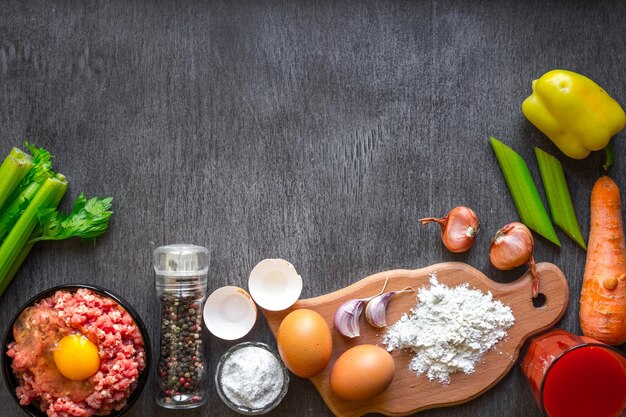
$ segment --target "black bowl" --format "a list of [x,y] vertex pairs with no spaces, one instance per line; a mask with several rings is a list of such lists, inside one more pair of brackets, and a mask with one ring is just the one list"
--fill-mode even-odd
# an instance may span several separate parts
[[16,321],[24,309],[33,305],[38,301],[52,295],[59,290],[73,291],[83,288],[91,290],[98,294],[109,298],[115,301],[127,311],[137,326],[144,341],[145,360],[146,364],[145,368],[140,374],[137,381],[137,385],[128,398],[124,407],[118,411],[111,412],[108,417],[119,417],[126,413],[132,406],[140,395],[149,377],[151,362],[151,353],[149,336],[145,325],[136,311],[121,297],[101,287],[91,285],[79,284],[70,284],[53,287],[42,292],[33,297],[22,306],[14,316],[10,322],[3,339],[2,358],[2,365],[3,377],[12,397],[23,411],[31,417],[47,417],[46,413],[41,411],[36,404],[31,404],[27,406],[20,405],[15,390],[19,385],[19,381],[12,371],[11,364],[12,360],[6,355],[8,344],[14,341],[13,328]]

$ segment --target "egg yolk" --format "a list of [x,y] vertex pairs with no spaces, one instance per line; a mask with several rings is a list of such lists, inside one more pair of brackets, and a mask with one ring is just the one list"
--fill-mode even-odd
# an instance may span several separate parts
[[76,334],[72,334],[62,338],[53,352],[54,361],[58,370],[62,375],[71,380],[80,381],[84,380],[95,374],[99,370],[100,364],[100,360],[97,346],[83,335]]

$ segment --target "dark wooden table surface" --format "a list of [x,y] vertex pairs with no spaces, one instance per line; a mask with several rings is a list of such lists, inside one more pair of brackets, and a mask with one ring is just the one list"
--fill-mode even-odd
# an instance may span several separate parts
[[[115,212],[110,231],[94,245],[77,241],[38,245],[0,301],[0,332],[21,304],[37,292],[58,284],[81,282],[101,285],[124,296],[140,312],[156,342],[159,330],[150,254],[156,246],[180,241],[208,246],[211,254],[210,289],[226,285],[246,286],[249,270],[263,258],[280,257],[291,261],[304,278],[304,298],[334,291],[372,273],[394,268],[416,268],[443,261],[465,261],[501,282],[514,281],[524,269],[504,273],[493,269],[488,260],[489,239],[500,226],[519,218],[486,137],[491,134],[507,142],[527,160],[536,182],[540,181],[532,145],[536,145],[559,157],[565,168],[584,235],[588,234],[589,196],[603,155],[595,154],[582,162],[568,159],[523,117],[520,107],[533,79],[553,68],[566,68],[586,74],[626,105],[625,59],[626,8],[621,1],[494,1],[429,1],[414,2],[362,1],[349,2],[61,1],[0,1],[0,155],[27,139],[57,154],[56,167],[71,181],[64,207],[79,193],[115,197]],[[420,416],[539,416],[518,365],[501,383],[479,398],[460,406],[423,412]],[[483,222],[474,248],[465,255],[452,255],[442,247],[435,227],[419,227],[419,216],[444,215],[449,208],[461,204],[475,208]],[[570,282],[571,304],[560,326],[578,333],[578,299],[586,254],[561,233],[561,249],[537,237],[536,259],[559,264]],[[331,416],[311,383],[294,377],[285,400],[270,416]],[[128,417],[180,415],[156,407],[153,377]],[[232,415],[211,387],[210,403],[187,416]],[[618,135],[618,163],[612,175],[626,191],[626,146],[623,133]],[[211,369],[231,344],[206,335]],[[5,386],[0,391],[0,416],[18,416],[18,410]],[[262,318],[245,340],[274,342]]]

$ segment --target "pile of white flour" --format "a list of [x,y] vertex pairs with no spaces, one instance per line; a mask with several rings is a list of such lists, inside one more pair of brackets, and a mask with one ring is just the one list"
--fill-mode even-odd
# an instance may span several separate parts
[[409,315],[405,314],[394,324],[390,327],[384,337],[384,343],[389,351],[397,349],[411,349],[414,353],[409,367],[419,375],[426,374],[431,381],[435,380],[443,384],[449,383],[451,374],[461,371],[467,374],[474,372],[476,363],[480,360],[483,354],[507,335],[507,330],[513,325],[515,320],[510,307],[492,298],[492,294],[470,289],[467,284],[451,288],[438,282],[434,272],[430,277],[430,287],[420,287],[417,296],[418,302]]

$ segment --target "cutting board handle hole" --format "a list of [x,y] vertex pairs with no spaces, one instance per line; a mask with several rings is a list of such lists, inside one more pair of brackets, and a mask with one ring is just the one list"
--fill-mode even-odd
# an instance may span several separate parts
[[547,301],[547,297],[543,293],[539,293],[536,297],[532,299],[533,306],[536,308],[539,308],[544,307]]

